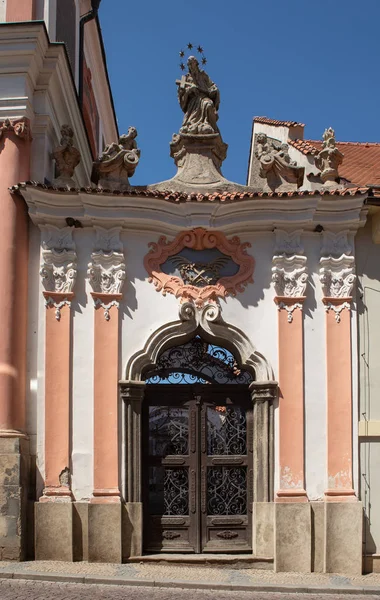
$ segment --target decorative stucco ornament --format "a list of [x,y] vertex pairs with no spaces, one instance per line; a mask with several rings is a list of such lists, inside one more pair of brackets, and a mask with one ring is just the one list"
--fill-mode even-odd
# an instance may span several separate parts
[[[192,193],[196,191],[203,193],[232,190],[236,192],[246,190],[245,186],[233,183],[224,178],[221,171],[221,166],[226,157],[228,145],[224,143],[217,124],[220,101],[220,93],[217,86],[200,66],[197,57],[190,56],[187,61],[188,72],[176,81],[179,104],[184,114],[183,121],[178,133],[174,133],[170,145],[170,154],[174,160],[178,170],[175,176],[170,180],[149,186],[149,188],[187,192]],[[183,70],[187,67],[182,62]]]
[[350,298],[356,278],[355,271],[355,257],[344,254],[338,258],[335,258],[331,256],[320,258],[320,268],[319,272],[324,296],[328,298],[332,298],[336,299],[341,298]]
[[298,166],[296,162],[289,157],[289,145],[270,138],[264,133],[257,133],[255,141],[255,155],[260,164],[260,169],[259,174],[262,179],[266,179],[268,187],[272,190],[293,190],[302,186],[304,178],[304,167]]
[[94,162],[91,177],[91,181],[98,185],[98,187],[111,190],[127,190],[130,186],[128,177],[132,177],[139,162],[141,152],[136,143],[137,131],[135,127],[129,127],[128,134],[121,135],[118,141],[106,146],[101,156]]
[[272,262],[272,280],[274,284],[276,295],[280,297],[288,297],[292,298],[303,297],[305,293],[307,283],[308,275],[306,271],[306,265],[307,257],[300,255],[287,256],[283,255],[274,255]]
[[123,286],[126,275],[124,257],[122,253],[111,252],[107,253],[100,251],[92,253],[91,257],[92,261],[88,266],[87,272],[91,286],[95,293],[108,294],[120,294]]
[[57,321],[61,319],[61,308],[65,305],[71,306],[71,299],[77,275],[77,268],[75,246],[72,236],[73,228],[69,227],[59,228],[52,225],[40,225],[41,232],[42,258],[42,262],[40,268],[40,274],[44,288],[45,306],[54,306],[56,310],[55,313]]
[[29,120],[25,118],[11,120],[8,118],[1,122],[0,123],[0,139],[7,133],[12,132],[18,137],[22,139],[31,139]]
[[77,167],[81,160],[80,152],[74,145],[74,140],[73,139],[74,133],[72,129],[69,125],[63,125],[61,128],[61,137],[60,144],[53,152],[53,156],[56,162],[57,168],[59,175],[56,179],[53,180],[54,185],[59,186],[64,186],[75,187],[75,183],[72,178],[76,167]]
[[[157,291],[161,291],[164,296],[168,293],[173,294],[183,302],[193,301],[197,307],[201,307],[208,302],[244,291],[245,286],[253,281],[254,259],[245,250],[250,247],[250,243],[242,243],[237,235],[228,240],[222,232],[208,230],[199,227],[181,232],[171,241],[167,241],[166,236],[161,236],[158,241],[149,243],[150,250],[144,258],[144,265],[149,276],[149,281],[155,285]],[[178,269],[180,277],[167,271],[165,267],[170,262]],[[188,261],[183,255],[189,249],[191,253],[192,259]],[[226,262],[233,271],[223,272]],[[210,258],[210,250],[215,254],[216,258]]]
[[304,253],[304,249],[301,237],[302,235],[302,230],[290,231],[275,229],[275,238],[276,240],[274,252],[275,255],[301,255]]
[[347,230],[336,232],[325,230],[323,233],[323,241],[322,246],[321,255],[325,257],[331,256],[338,257],[342,256],[343,254],[350,255],[353,249],[351,240],[349,239],[350,232]]
[[331,127],[326,129],[323,135],[323,145],[322,149],[315,158],[316,167],[321,170],[320,177],[324,185],[331,187],[337,187],[339,184],[338,180],[339,178],[338,168],[343,161],[344,156],[336,146],[335,133]]

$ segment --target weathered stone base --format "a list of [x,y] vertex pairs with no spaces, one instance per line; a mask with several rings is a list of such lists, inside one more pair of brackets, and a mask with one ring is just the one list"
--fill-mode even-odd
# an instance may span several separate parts
[[143,516],[142,503],[136,503],[127,503],[123,505],[122,514],[123,542],[123,561],[134,556],[141,556],[143,552],[142,542],[143,522]]
[[36,560],[73,561],[73,504],[70,502],[35,502],[35,556]]
[[88,505],[88,557],[90,562],[97,562],[122,563],[122,507],[120,503],[100,504],[95,504]]
[[26,556],[27,526],[27,513],[29,470],[29,443],[27,439],[15,437],[0,437],[0,560],[24,560]]
[[[312,502],[308,503],[253,503],[253,554],[258,557],[274,558],[274,568],[276,572],[290,571],[297,572],[332,572],[350,575],[360,574],[362,570],[362,502]],[[369,571],[377,567],[380,572],[380,558],[367,557],[364,568]]]

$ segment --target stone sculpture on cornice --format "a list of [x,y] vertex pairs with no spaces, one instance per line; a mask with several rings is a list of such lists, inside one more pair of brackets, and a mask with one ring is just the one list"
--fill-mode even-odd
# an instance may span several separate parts
[[338,167],[342,164],[344,156],[336,146],[335,133],[331,127],[326,129],[323,135],[323,140],[322,149],[315,158],[315,163],[317,167],[321,172],[320,177],[324,185],[331,187],[339,186],[339,178]]
[[94,162],[91,177],[91,181],[100,187],[106,189],[114,190],[118,189],[123,191],[129,188],[129,177],[132,177],[139,162],[141,151],[138,149],[136,139],[137,135],[137,131],[135,127],[129,127],[128,134],[124,134],[120,136],[118,141],[110,144],[106,146],[101,156]]
[[279,142],[275,140],[269,140],[265,133],[258,133],[255,142],[255,155],[260,164],[260,170],[259,174],[262,179],[266,179],[269,187],[274,190],[280,188],[284,190],[302,186],[304,178],[304,167],[299,167],[296,162],[290,158],[288,144]]
[[53,182],[56,186],[64,186],[75,187],[75,183],[72,178],[76,167],[77,167],[81,160],[80,152],[74,145],[74,139],[73,141],[74,134],[73,130],[70,126],[65,124],[61,128],[61,138],[59,146],[53,151],[53,156],[56,162],[57,168],[59,175]]

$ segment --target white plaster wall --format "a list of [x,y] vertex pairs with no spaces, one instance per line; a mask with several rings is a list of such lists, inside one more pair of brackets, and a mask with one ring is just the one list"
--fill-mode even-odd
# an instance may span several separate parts
[[90,294],[91,290],[87,280],[87,270],[94,237],[92,229],[87,228],[82,230],[75,230],[73,237],[76,244],[77,260],[77,278],[75,288],[75,296],[72,303],[73,323],[73,337],[72,358],[74,367],[73,371],[72,386],[72,489],[76,500],[88,498],[92,495],[93,485],[93,386],[94,311],[93,302]]
[[5,22],[6,20],[6,0],[0,0],[0,22]]
[[[369,218],[365,227],[359,231],[356,237],[356,260],[358,281],[357,300],[357,306],[359,341],[358,363],[359,377],[359,410],[356,405],[356,419],[367,421],[380,421],[380,337],[379,333],[380,297],[380,245],[372,243],[372,224]],[[359,438],[360,464],[360,476],[359,480],[360,496],[364,506],[365,528],[365,547],[367,553],[380,553],[380,506],[377,500],[380,495],[380,438]]]
[[321,236],[315,233],[303,236],[307,266],[309,276],[304,307],[304,368],[305,400],[305,470],[306,488],[309,499],[314,500],[323,499],[325,490],[327,486],[326,477],[327,462],[326,435],[326,347],[325,310],[322,301],[322,291],[319,279],[319,267]]

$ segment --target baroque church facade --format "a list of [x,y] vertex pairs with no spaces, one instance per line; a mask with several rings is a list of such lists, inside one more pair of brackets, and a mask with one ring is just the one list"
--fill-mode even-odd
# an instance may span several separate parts
[[136,127],[118,135],[95,0],[8,0],[0,7],[0,162],[1,182],[0,263],[2,271],[0,361],[0,559],[120,562],[148,554],[243,554],[278,571],[354,573],[379,569],[380,511],[376,501],[380,490],[380,410],[378,406],[380,344],[376,334],[380,285],[380,144],[338,142],[330,127],[319,142],[305,139],[303,123],[255,117],[246,186],[227,180],[221,170],[228,149],[217,124],[222,93],[194,56],[188,57],[183,77],[175,83],[183,118],[168,148],[178,170],[171,180],[137,187],[130,182],[141,158]]

